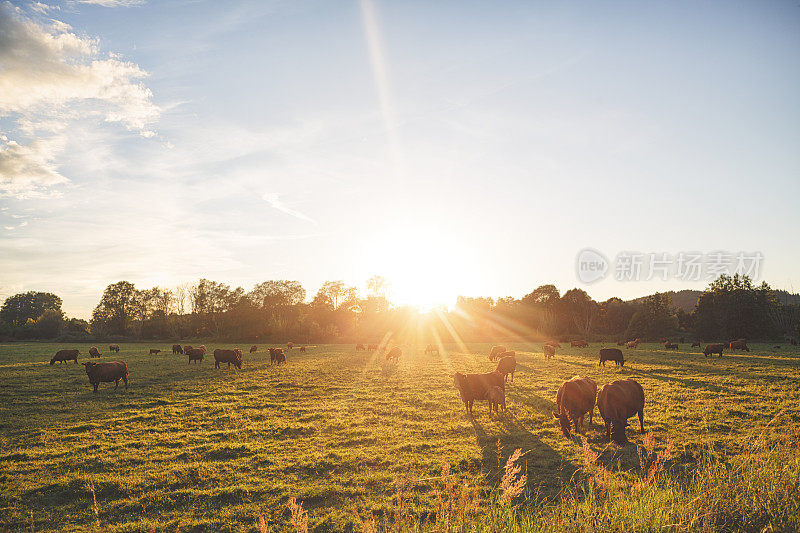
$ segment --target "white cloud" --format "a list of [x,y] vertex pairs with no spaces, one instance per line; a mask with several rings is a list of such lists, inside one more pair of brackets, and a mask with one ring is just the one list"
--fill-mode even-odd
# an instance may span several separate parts
[[100,6],[105,7],[133,7],[143,5],[145,4],[145,0],[79,0],[79,3],[83,4],[87,4]]
[[277,210],[297,218],[303,220],[316,224],[316,221],[299,211],[290,208],[286,206],[281,202],[279,193],[269,192],[263,195],[263,199],[272,207]]
[[69,181],[59,173],[54,161],[55,156],[63,147],[63,136],[52,137],[46,140],[36,140],[25,145],[21,145],[0,135],[0,197],[11,196],[22,198],[39,197],[48,195],[48,189],[55,185],[64,184]]

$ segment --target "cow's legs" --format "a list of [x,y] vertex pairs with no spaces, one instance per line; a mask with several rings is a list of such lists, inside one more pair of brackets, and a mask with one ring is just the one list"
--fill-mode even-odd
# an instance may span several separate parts
[[640,425],[641,433],[644,434],[643,418],[643,409],[638,411],[638,416],[640,421]]
[[119,379],[116,379],[115,382],[115,392],[118,389]]

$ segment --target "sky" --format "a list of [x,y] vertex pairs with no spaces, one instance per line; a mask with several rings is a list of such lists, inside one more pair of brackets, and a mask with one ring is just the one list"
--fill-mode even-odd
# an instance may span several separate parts
[[[366,292],[366,279],[377,274],[389,279],[391,300],[399,304],[452,304],[457,295],[521,297],[543,283],[582,288],[596,299],[637,297],[657,290],[702,289],[710,280],[679,278],[674,269],[680,252],[761,255],[756,278],[793,291],[800,287],[800,207],[800,8],[796,2],[609,2],[331,1],[71,0],[60,2],[0,2],[0,298],[29,289],[60,294],[67,314],[87,319],[106,285],[125,279],[141,287],[169,287],[206,278],[248,288],[267,279],[299,279],[311,297],[325,280],[342,280]],[[616,279],[615,270],[623,254],[667,254],[673,269],[665,278]],[[576,258],[586,247],[601,253],[609,264],[606,277],[588,284],[579,275]]]

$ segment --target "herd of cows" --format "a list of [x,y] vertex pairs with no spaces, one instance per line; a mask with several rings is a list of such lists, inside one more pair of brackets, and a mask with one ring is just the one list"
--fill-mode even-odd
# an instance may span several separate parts
[[[591,424],[595,404],[605,424],[606,437],[621,445],[627,444],[625,429],[629,418],[638,414],[642,433],[644,430],[644,391],[641,385],[631,378],[614,381],[603,386],[598,394],[597,385],[591,378],[576,376],[559,386],[553,416],[559,423],[563,434],[568,438],[573,424],[578,433],[587,413]],[[489,373],[471,374],[456,373],[451,375],[467,411],[472,417],[474,401],[488,401],[490,414],[506,410],[505,389],[509,376],[512,383],[516,366],[516,353],[501,345],[492,346],[488,356],[490,361],[498,363],[495,370]],[[128,389],[128,367],[123,361],[101,362],[87,361],[82,363],[95,393],[102,382],[114,382],[116,391],[121,380]],[[241,349],[216,349],[213,353],[216,370],[225,363],[241,370],[243,353]],[[725,343],[708,343],[703,352],[706,357],[716,354],[721,357],[724,349],[750,351],[744,338]],[[188,356],[188,363],[200,363],[205,359],[206,349],[204,345],[196,346],[172,344],[172,353]],[[626,363],[620,348],[600,348],[598,367],[611,360],[621,367]],[[73,361],[77,364],[80,351],[76,349],[62,349],[54,355],[50,363]],[[286,363],[286,353],[283,348],[269,348],[271,365]],[[551,340],[543,345],[542,351],[546,359],[551,359],[562,345]],[[385,352],[385,362],[397,363],[402,355],[402,348],[395,346]],[[381,348],[378,344],[358,344],[354,349],[378,352]],[[618,342],[619,347],[636,348],[642,340],[637,338],[631,341]],[[570,347],[588,347],[589,343],[583,340],[570,341]],[[662,338],[665,349],[678,349],[678,344]],[[425,354],[439,354],[439,350],[434,344],[425,347]],[[94,346],[89,349],[90,357],[100,358],[102,354]],[[119,344],[109,344],[109,351],[119,353]],[[151,356],[159,354],[161,349],[150,349]],[[254,345],[248,351],[252,354],[259,349]],[[290,341],[286,349],[291,350],[296,346]],[[306,346],[298,346],[300,352],[306,352]],[[700,346],[696,341],[692,346]]]

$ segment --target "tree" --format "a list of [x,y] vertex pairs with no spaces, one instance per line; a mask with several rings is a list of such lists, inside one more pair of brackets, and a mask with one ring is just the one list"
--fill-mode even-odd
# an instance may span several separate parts
[[763,338],[777,333],[774,322],[775,310],[779,305],[774,292],[765,282],[756,288],[748,276],[735,275],[733,276],[722,275],[711,283],[700,297],[695,311],[696,319],[695,327],[698,335],[704,339],[730,340],[740,338]]
[[17,294],[6,299],[0,309],[0,319],[13,327],[17,327],[25,325],[30,320],[36,320],[47,310],[61,311],[62,299],[53,293],[30,291],[23,293]]
[[588,336],[591,331],[595,320],[598,314],[598,305],[586,292],[581,289],[574,288],[566,292],[561,299],[561,311],[570,317],[577,331],[584,336]]
[[386,294],[388,290],[389,283],[385,278],[381,276],[375,275],[370,278],[367,282],[368,294],[373,297],[378,298],[386,298]]
[[47,309],[42,314],[36,321],[35,325],[36,333],[39,338],[46,338],[51,339],[60,335],[64,324],[64,315],[61,310]]
[[326,281],[319,290],[315,298],[320,297],[329,303],[335,310],[346,305],[353,305],[357,300],[358,293],[356,288],[345,285],[343,281]]
[[675,312],[670,295],[666,293],[656,293],[647,297],[639,309],[633,315],[626,332],[626,338],[638,338],[653,339],[673,336],[679,331],[678,319]]
[[91,323],[93,331],[102,331],[106,334],[119,335],[125,335],[133,319],[141,314],[141,302],[139,293],[132,282],[122,281],[110,285],[105,289],[100,301],[93,311]]

